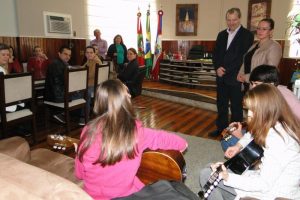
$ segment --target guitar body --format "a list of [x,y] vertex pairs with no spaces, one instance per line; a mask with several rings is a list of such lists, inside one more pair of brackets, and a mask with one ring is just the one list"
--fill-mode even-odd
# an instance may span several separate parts
[[178,151],[174,150],[158,150],[154,151],[150,150],[144,152],[142,156],[142,160],[137,175],[141,181],[145,184],[149,184],[159,180],[168,180],[183,181],[185,177],[185,161],[182,154]]
[[[145,184],[149,184],[155,182],[159,180],[168,180],[183,181],[186,175],[185,172],[185,161],[181,152],[174,150],[147,150],[143,152],[141,163],[137,175],[141,181]],[[48,145],[52,146],[52,148],[56,150],[63,151],[74,150],[79,142],[80,140],[66,136],[54,135],[48,135],[47,140]]]

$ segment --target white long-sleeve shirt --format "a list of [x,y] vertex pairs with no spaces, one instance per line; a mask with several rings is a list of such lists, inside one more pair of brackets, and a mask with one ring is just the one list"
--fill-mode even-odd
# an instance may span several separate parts
[[275,127],[282,135],[279,135],[273,128],[269,130],[266,140],[266,146],[264,149],[264,155],[258,170],[250,170],[245,172],[241,175],[230,173],[227,181],[223,181],[225,185],[235,188],[237,195],[236,199],[243,197],[249,196],[263,200],[275,199],[277,197],[283,197],[291,199],[300,199],[300,146],[293,138],[286,133],[281,124],[278,123]]

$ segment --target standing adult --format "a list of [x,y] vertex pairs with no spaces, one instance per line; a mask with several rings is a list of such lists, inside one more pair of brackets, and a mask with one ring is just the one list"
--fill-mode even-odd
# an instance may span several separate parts
[[256,67],[262,65],[269,65],[273,66],[278,67],[280,60],[282,56],[282,49],[279,43],[272,39],[274,26],[274,20],[270,18],[265,18],[260,21],[257,28],[256,35],[258,41],[251,46],[246,54],[245,53],[243,64],[241,68],[237,77],[237,81],[249,83],[249,77],[252,70]]
[[102,58],[102,59],[106,57],[107,47],[108,47],[107,42],[107,41],[101,38],[101,31],[99,29],[95,29],[94,32],[95,39],[90,42],[90,45],[96,44],[98,47],[99,56],[103,57]]
[[242,64],[243,56],[252,44],[254,38],[252,33],[248,30],[243,27],[240,22],[241,17],[241,13],[239,8],[230,8],[226,13],[226,21],[228,28],[220,32],[217,37],[216,44],[213,54],[213,62],[217,75],[216,79],[217,85],[217,103],[218,115],[216,123],[217,129],[209,134],[212,138],[220,135],[221,131],[228,126],[228,110],[229,102],[230,100],[231,121],[237,121],[239,122],[243,120],[243,116],[242,101],[243,95],[241,89],[241,83],[236,80],[236,78]]
[[118,73],[123,70],[124,66],[124,62],[125,64],[128,60],[127,59],[127,47],[124,45],[123,40],[121,35],[117,35],[114,37],[113,44],[110,45],[107,52],[107,56],[111,58],[113,61],[115,67],[115,71]]

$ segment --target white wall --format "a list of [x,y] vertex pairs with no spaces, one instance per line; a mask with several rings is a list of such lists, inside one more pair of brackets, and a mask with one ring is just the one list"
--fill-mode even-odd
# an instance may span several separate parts
[[26,37],[45,37],[43,15],[43,11],[55,12],[56,13],[68,14],[72,16],[72,23],[73,31],[76,31],[76,37],[72,38],[85,38],[87,34],[87,30],[85,30],[86,25],[87,21],[86,16],[87,16],[85,7],[84,0],[23,0],[16,0],[17,10],[18,16],[19,36]]
[[18,36],[17,21],[16,11],[15,4],[15,0],[0,0],[0,28],[1,26],[0,32],[0,36],[10,36],[15,37],[13,36]]
[[[246,28],[247,24],[248,0],[161,0],[157,0],[157,9],[162,8],[164,12],[163,21],[163,39],[176,40],[215,40],[218,32],[226,27],[225,20],[225,14],[227,10],[232,7],[240,7],[242,14],[242,23]],[[43,11],[47,11],[61,13],[70,14],[72,17],[73,30],[76,31],[76,38],[87,38],[88,34],[87,25],[87,12],[85,0],[5,0],[0,0],[1,4],[0,11],[0,36],[8,36],[45,37],[43,21]],[[176,18],[176,4],[184,4],[183,3],[198,4],[198,25],[197,36],[176,36],[175,26]],[[286,17],[293,1],[295,0],[272,0],[271,16],[275,21],[274,39],[285,39],[285,34],[287,27],[287,22]],[[136,29],[136,23],[130,23],[127,28]],[[156,35],[156,24],[151,25],[151,29]],[[116,13],[116,16],[122,15],[122,17],[127,17],[122,13]],[[145,32],[145,23],[143,23],[143,29]],[[123,11],[127,11],[125,7]]]
[[[217,35],[219,31],[226,28],[225,17],[226,12],[229,8],[236,7],[240,8],[242,13],[242,17],[241,21],[243,26],[247,28],[248,6],[248,0],[184,0],[186,1],[177,0],[167,1],[163,0],[159,0],[158,6],[160,3],[163,8],[164,12],[163,21],[163,40],[215,40]],[[198,25],[197,36],[176,36],[176,30],[175,32],[176,24],[176,4],[184,4],[182,3],[191,4],[198,4]],[[285,32],[287,28],[287,21],[286,17],[292,4],[293,0],[272,0],[271,12],[271,16],[275,21],[274,39],[285,39]]]

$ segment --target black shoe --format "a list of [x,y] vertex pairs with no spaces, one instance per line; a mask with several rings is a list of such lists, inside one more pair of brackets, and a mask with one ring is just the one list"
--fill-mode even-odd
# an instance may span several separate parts
[[221,133],[221,131],[220,130],[216,130],[211,132],[208,134],[210,137],[218,137]]
[[61,123],[65,124],[66,123],[65,120],[64,114],[60,113],[62,114],[53,115],[53,118],[60,122]]
[[85,126],[86,125],[85,120],[84,118],[80,118],[79,121],[78,125],[83,126]]

